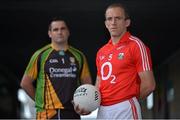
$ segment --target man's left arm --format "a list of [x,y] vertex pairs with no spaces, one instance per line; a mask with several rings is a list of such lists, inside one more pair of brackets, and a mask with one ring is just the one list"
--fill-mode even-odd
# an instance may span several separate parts
[[156,83],[155,82],[154,76],[152,71],[142,71],[144,72],[140,72],[138,73],[141,80],[140,89],[140,97],[141,99],[145,99],[149,94],[155,90]]
[[137,71],[141,81],[140,86],[140,99],[145,99],[150,93],[154,91],[156,85],[154,75],[153,76],[152,61],[151,56],[150,49],[143,44],[144,43],[140,41],[136,42],[140,44],[134,44],[134,46],[132,48],[132,56],[134,57],[132,57],[136,66]]

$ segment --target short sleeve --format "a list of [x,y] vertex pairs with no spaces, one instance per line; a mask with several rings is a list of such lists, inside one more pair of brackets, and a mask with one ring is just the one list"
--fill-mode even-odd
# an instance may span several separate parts
[[81,76],[81,81],[83,78],[90,77],[90,73],[88,63],[86,58],[83,54],[83,64]]
[[38,55],[40,55],[38,53],[34,53],[29,62],[27,68],[26,66],[25,74],[35,80],[37,78],[38,66],[37,68],[38,65],[38,61],[37,63],[38,59]]

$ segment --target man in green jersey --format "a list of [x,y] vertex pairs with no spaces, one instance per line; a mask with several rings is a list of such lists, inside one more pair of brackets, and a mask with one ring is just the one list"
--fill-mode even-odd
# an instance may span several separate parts
[[[48,34],[51,39],[51,43],[40,49],[35,52],[32,57],[26,69],[23,77],[21,82],[21,86],[34,101],[35,99],[36,113],[36,118],[39,119],[79,119],[80,117],[74,110],[73,103],[72,105],[73,94],[78,85],[86,83],[90,84],[92,83],[90,74],[86,58],[84,54],[80,51],[73,47],[68,44],[68,40],[70,33],[66,23],[64,19],[57,18],[52,20],[49,26]],[[33,84],[35,80],[36,86],[35,88]]]

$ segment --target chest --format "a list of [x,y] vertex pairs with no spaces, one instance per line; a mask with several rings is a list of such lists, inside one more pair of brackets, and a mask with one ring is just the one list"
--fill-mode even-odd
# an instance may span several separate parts
[[45,71],[48,74],[52,76],[53,75],[57,75],[61,76],[59,75],[69,76],[73,74],[76,74],[77,73],[79,68],[78,66],[78,62],[75,57],[74,55],[67,51],[66,52],[58,51],[52,51],[47,58],[44,65]]
[[108,70],[108,71],[111,70],[111,71],[124,70],[128,69],[129,67],[133,67],[134,64],[133,63],[132,53],[129,45],[123,44],[118,46],[112,47],[110,47],[102,52],[101,53],[99,56],[99,64],[101,68],[101,70],[105,71]]

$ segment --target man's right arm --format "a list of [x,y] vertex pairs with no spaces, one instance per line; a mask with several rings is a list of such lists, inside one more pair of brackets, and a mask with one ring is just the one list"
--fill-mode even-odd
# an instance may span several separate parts
[[21,85],[20,83],[21,86],[32,99],[35,100],[35,89],[33,85],[33,81],[35,81],[30,77],[26,75],[24,75],[21,81]]

